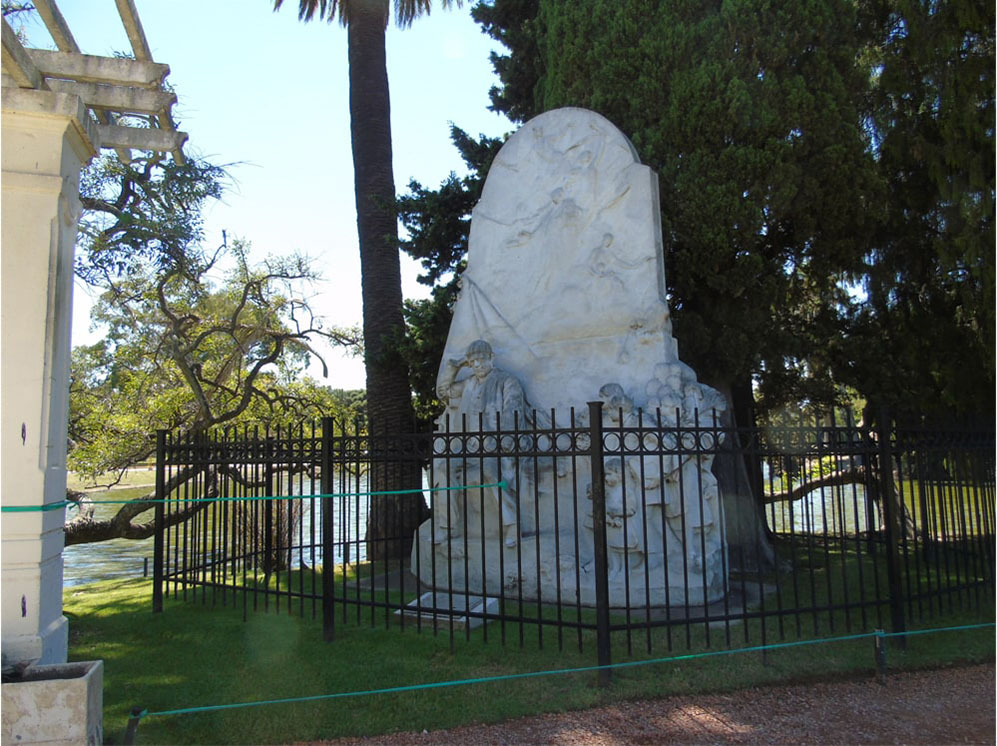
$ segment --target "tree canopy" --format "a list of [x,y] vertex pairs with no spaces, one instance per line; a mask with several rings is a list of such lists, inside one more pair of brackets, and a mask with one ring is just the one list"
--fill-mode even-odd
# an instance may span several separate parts
[[[325,329],[311,313],[307,300],[294,292],[315,275],[300,256],[250,265],[247,244],[237,240],[228,251],[216,253],[209,264],[194,269],[128,277],[104,292],[91,317],[108,330],[98,343],[75,348],[72,359],[70,433],[73,445],[69,455],[71,469],[92,478],[108,472],[119,472],[152,455],[158,428],[198,432],[217,425],[249,422],[264,426],[286,425],[339,410],[327,389],[308,379],[300,380],[315,339],[324,338],[343,346],[358,346],[359,334],[354,330]],[[222,258],[234,263],[221,283],[211,283],[208,276]]]
[[[73,351],[70,393],[70,468],[90,479],[116,480],[127,468],[153,455],[157,428],[198,432],[217,425],[252,423],[258,426],[280,426],[326,414],[351,415],[361,403],[348,394],[332,392],[301,375],[319,338],[360,351],[359,330],[327,327],[311,313],[309,286],[318,276],[307,259],[293,254],[253,262],[248,242],[236,239],[213,249],[206,248],[200,218],[206,202],[221,196],[226,170],[192,156],[185,167],[159,157],[138,154],[126,165],[112,155],[99,158],[84,171],[81,180],[82,213],[77,255],[76,273],[101,293],[91,319],[105,331],[103,340]],[[128,502],[109,520],[95,521],[88,510],[66,526],[67,544],[121,537],[142,538],[151,534],[151,524],[135,522],[152,506],[147,497]]]
[[885,186],[884,209],[865,256],[862,277],[863,298],[853,306],[837,364],[837,376],[886,405],[903,418],[936,418],[953,413],[961,417],[990,417],[994,409],[994,13],[989,4],[967,0],[950,0],[928,4],[892,0],[867,4],[861,22],[869,43],[866,62],[870,70],[866,125],[871,133],[871,148]]
[[[771,414],[786,406],[828,406],[851,398],[846,387],[894,410],[981,412],[993,407],[993,14],[981,3],[831,2],[772,4],[750,0],[712,4],[641,0],[577,4],[530,0],[493,0],[471,10],[485,31],[508,47],[509,55],[492,55],[501,86],[492,89],[493,108],[520,121],[557,106],[578,105],[601,112],[630,136],[643,162],[659,173],[668,293],[681,354],[707,381],[729,392],[742,423],[750,424],[752,404]],[[413,184],[402,208],[413,237],[405,246],[413,255],[452,271],[463,257],[458,223],[442,214],[461,209],[487,171],[469,180],[450,179],[436,192]],[[409,316],[417,331],[426,318]]]

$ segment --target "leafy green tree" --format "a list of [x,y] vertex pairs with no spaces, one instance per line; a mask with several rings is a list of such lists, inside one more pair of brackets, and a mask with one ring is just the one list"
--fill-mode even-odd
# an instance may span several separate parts
[[872,70],[867,123],[878,168],[887,187],[884,219],[870,244],[862,277],[865,296],[854,305],[851,331],[843,341],[837,375],[863,392],[877,408],[884,405],[904,421],[937,420],[949,416],[989,418],[994,410],[995,371],[994,220],[994,12],[990,4],[966,0],[919,3],[906,0],[881,0],[864,5],[864,21]]
[[418,419],[425,425],[443,410],[436,394],[436,379],[445,346],[468,246],[471,211],[480,197],[488,167],[505,140],[481,135],[477,140],[452,124],[451,137],[469,172],[463,178],[452,172],[435,191],[414,180],[410,181],[408,193],[397,198],[398,212],[408,238],[401,243],[402,249],[420,262],[423,270],[417,281],[433,287],[432,298],[405,302],[407,334],[401,350],[408,360],[412,387],[415,392]]
[[[326,414],[347,415],[328,390],[308,379],[299,380],[316,339],[325,338],[338,345],[358,346],[359,332],[323,328],[312,315],[308,303],[296,291],[314,276],[306,261],[295,257],[250,265],[247,245],[236,240],[229,252],[216,252],[208,263],[160,273],[134,273],[104,292],[92,318],[107,328],[106,337],[96,344],[74,349],[70,393],[70,468],[94,480],[110,472],[112,481],[155,453],[155,432],[161,428],[195,433],[220,425],[249,423],[284,427]],[[70,523],[65,531],[67,544],[118,538],[145,538],[153,527],[135,522],[152,507],[151,494],[125,504],[111,520],[93,521],[90,515]],[[234,264],[217,288],[207,278],[223,258]]]
[[[385,57],[385,33],[390,14],[388,0],[299,0],[299,19],[309,21],[317,15],[331,22],[336,18],[347,28],[349,65],[351,127],[359,246],[360,250],[367,399],[370,428],[374,436],[403,432],[415,426],[407,366],[400,349],[405,332],[401,286],[390,125],[390,105]],[[429,513],[420,494],[382,496],[373,502],[367,531],[375,560],[383,556],[407,557],[414,531]],[[378,468],[371,476],[373,490],[419,489],[422,480],[417,464]],[[431,11],[431,0],[395,0],[395,15],[398,26],[407,27],[420,15]],[[281,7],[284,0],[274,0],[275,11]],[[451,6],[451,0],[440,0],[443,7]]]
[[80,198],[83,209],[79,225],[75,273],[87,284],[100,288],[113,287],[123,279],[145,275],[150,271],[163,272],[207,261],[203,245],[202,212],[208,203],[221,197],[228,177],[225,168],[191,155],[182,165],[162,154],[136,154],[127,165],[114,154],[102,154],[80,173]]
[[[745,0],[717,5],[649,1],[562,3],[533,0],[497,0],[477,5],[471,12],[486,31],[509,48],[510,55],[492,57],[503,86],[492,90],[493,107],[519,121],[558,106],[583,106],[603,113],[631,137],[643,161],[659,173],[669,299],[682,354],[707,382],[726,393],[735,424],[753,425],[756,387],[765,406],[774,408],[794,399],[833,403],[838,393],[829,357],[813,351],[843,331],[841,312],[849,297],[845,281],[860,269],[868,235],[876,217],[854,206],[874,204],[882,193],[858,108],[865,91],[868,70],[858,63],[862,42],[856,32],[854,7],[844,2],[779,6]],[[761,542],[759,516],[746,473],[729,467],[722,478],[727,495],[743,496],[727,504],[731,537],[745,547]],[[424,229],[419,237],[437,241],[437,255],[411,241],[416,251],[445,266],[454,266],[452,236]],[[410,192],[426,215],[459,203],[452,181],[435,194]]]
[[538,82],[545,67],[540,53],[537,22],[540,0],[494,0],[478,2],[471,10],[472,17],[482,26],[482,30],[511,51],[507,56],[492,51],[490,58],[501,85],[491,87],[492,110],[504,113],[514,122],[523,122],[542,112],[542,104],[538,98]]
[[[82,215],[77,250],[76,274],[101,292],[93,320],[107,329],[103,341],[74,351],[70,397],[70,467],[95,480],[102,474],[113,482],[130,466],[153,453],[156,428],[199,431],[215,425],[251,422],[276,425],[337,410],[337,400],[315,382],[297,380],[317,338],[359,348],[359,330],[325,329],[312,315],[305,291],[316,275],[305,258],[293,257],[252,264],[247,244],[238,240],[209,251],[203,241],[201,215],[206,202],[221,196],[226,170],[192,156],[184,166],[158,155],[135,154],[128,165],[109,155],[95,160],[81,176]],[[110,521],[95,521],[88,509],[66,527],[69,544],[119,537],[142,538],[152,533],[152,522],[139,523],[141,516],[154,505],[146,497],[124,505]],[[176,522],[190,516],[180,512]],[[220,283],[209,278],[224,275]]]

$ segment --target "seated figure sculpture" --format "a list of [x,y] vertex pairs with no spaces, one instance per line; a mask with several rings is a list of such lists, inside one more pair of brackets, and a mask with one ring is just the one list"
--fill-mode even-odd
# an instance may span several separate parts
[[[522,385],[516,377],[494,366],[494,355],[490,343],[477,339],[467,347],[464,358],[447,360],[447,368],[438,385],[437,392],[441,400],[447,403],[446,415],[451,417],[450,426],[460,428],[466,427],[473,432],[493,432],[499,429],[511,429],[517,422],[521,428],[531,422],[532,413]],[[458,473],[450,473],[450,486],[471,486],[504,482],[506,487],[490,487],[483,491],[495,496],[499,503],[505,546],[515,547],[519,538],[517,507],[519,485],[530,477],[517,466],[516,459],[507,456],[467,460]],[[435,530],[433,541],[437,545],[460,534],[460,506],[464,500],[441,494],[433,500]],[[464,367],[471,369],[470,375],[463,377],[459,375]]]

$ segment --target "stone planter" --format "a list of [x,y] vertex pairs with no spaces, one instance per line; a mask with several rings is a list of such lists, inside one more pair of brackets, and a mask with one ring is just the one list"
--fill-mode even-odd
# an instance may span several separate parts
[[101,746],[103,740],[102,725],[102,699],[103,661],[86,661],[61,664],[29,666],[20,676],[4,677],[2,688],[2,744],[55,744]]

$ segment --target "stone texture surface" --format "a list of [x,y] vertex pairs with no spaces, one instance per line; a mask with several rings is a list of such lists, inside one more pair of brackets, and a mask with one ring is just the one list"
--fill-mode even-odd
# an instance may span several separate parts
[[[455,444],[479,455],[495,450],[496,411],[501,414],[502,430],[588,422],[587,402],[600,401],[606,427],[655,426],[659,406],[666,424],[689,426],[724,405],[718,393],[699,383],[694,372],[679,360],[666,302],[657,176],[640,162],[632,144],[612,123],[592,111],[568,107],[544,113],[527,123],[507,141],[495,159],[472,217],[468,258],[438,379],[438,394],[449,407],[437,424],[440,432],[481,434]],[[412,562],[424,584],[488,595],[514,593],[526,599],[580,598],[585,605],[595,604],[595,577],[590,465],[584,460],[540,458],[530,464],[507,457],[475,457],[458,464],[438,459],[434,466],[434,503],[434,519],[419,528]],[[710,603],[724,594],[723,518],[710,458],[637,457],[606,458],[614,477],[606,483],[610,603],[615,606]],[[675,449],[675,442],[649,435],[646,446]]]
[[84,746],[99,746],[103,743],[102,728],[103,661],[89,661],[28,667],[21,681],[2,684],[2,743],[7,744],[40,744]]
[[469,343],[480,338],[492,344],[498,364],[525,383],[530,402],[541,409],[579,407],[596,398],[601,385],[617,381],[628,391],[643,391],[657,363],[677,359],[665,298],[657,176],[640,162],[630,142],[611,122],[593,112],[569,107],[548,112],[526,123],[503,147],[492,165],[480,200],[473,212],[467,265],[448,338],[444,360],[461,356]]
[[[3,352],[0,358],[0,492],[4,506],[38,506],[65,501],[66,455],[74,246],[80,209],[78,189],[80,167],[94,154],[91,123],[77,97],[45,91],[15,90],[4,86],[2,121],[2,205],[0,270],[0,346]],[[62,559],[64,510],[4,513],[2,524],[2,584],[2,654],[5,667],[27,662],[60,663],[67,659],[67,625],[62,613]]]

